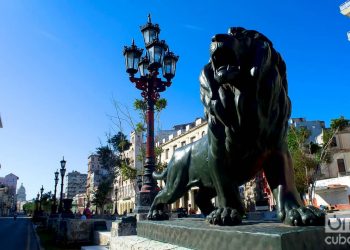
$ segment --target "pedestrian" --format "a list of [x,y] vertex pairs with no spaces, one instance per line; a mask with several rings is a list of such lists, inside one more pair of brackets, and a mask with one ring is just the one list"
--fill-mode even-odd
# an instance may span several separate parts
[[86,217],[86,219],[91,219],[92,215],[92,212],[90,210],[90,205],[91,204],[87,203],[86,207],[83,212],[83,215],[87,216]]

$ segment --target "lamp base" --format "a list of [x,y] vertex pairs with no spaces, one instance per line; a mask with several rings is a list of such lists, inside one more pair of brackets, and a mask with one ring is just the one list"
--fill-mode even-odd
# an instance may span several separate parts
[[137,201],[137,204],[135,208],[135,213],[140,214],[147,214],[149,211],[152,203],[154,199],[158,192],[159,191],[152,191],[144,192],[140,191],[142,192],[137,193],[136,197]]

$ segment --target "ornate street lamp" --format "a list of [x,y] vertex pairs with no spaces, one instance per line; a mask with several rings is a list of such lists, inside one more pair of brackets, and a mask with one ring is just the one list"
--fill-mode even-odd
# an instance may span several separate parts
[[51,209],[51,213],[54,214],[56,213],[57,207],[57,200],[56,196],[57,190],[57,186],[59,178],[57,177],[59,177],[59,173],[58,170],[54,173],[55,177],[54,179],[55,183],[54,191],[53,200],[53,204]]
[[65,167],[66,163],[63,156],[63,158],[60,162],[61,166],[60,172],[61,176],[61,186],[60,199],[58,211],[60,213],[62,213],[63,209],[63,184],[64,176],[66,171]]
[[42,209],[42,196],[44,189],[42,184],[42,186],[40,190],[40,198],[39,207],[39,211],[43,210]]
[[[171,83],[171,79],[175,76],[176,67],[176,63],[179,57],[170,51],[164,40],[159,40],[159,35],[160,29],[158,24],[152,24],[150,15],[148,15],[148,22],[143,26],[141,26],[141,31],[144,39],[146,51],[145,55],[141,58],[143,50],[138,48],[133,39],[131,47],[125,46],[123,52],[125,57],[126,71],[129,75],[130,82],[135,83],[136,88],[142,91],[141,95],[147,103],[146,119],[147,125],[146,156],[143,179],[143,184],[137,198],[138,204],[135,210],[138,213],[146,213],[157,192],[155,189],[156,183],[152,177],[155,166],[154,139],[154,107],[155,103],[160,97],[159,93],[165,91],[166,87],[170,87]],[[160,67],[162,71],[165,81],[158,77]],[[140,70],[140,77],[138,78],[133,76]]]

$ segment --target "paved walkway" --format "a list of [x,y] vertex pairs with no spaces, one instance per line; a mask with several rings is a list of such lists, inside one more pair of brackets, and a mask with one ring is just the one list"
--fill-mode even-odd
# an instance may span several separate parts
[[19,217],[15,220],[11,217],[0,217],[0,249],[7,250],[38,250],[36,238],[33,230],[32,225],[30,218],[26,217]]

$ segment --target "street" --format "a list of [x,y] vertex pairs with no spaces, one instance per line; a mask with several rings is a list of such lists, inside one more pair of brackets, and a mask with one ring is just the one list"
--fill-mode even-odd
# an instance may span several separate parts
[[11,217],[0,217],[0,250],[37,250],[38,248],[35,236],[30,219],[27,217],[19,217],[15,220]]

